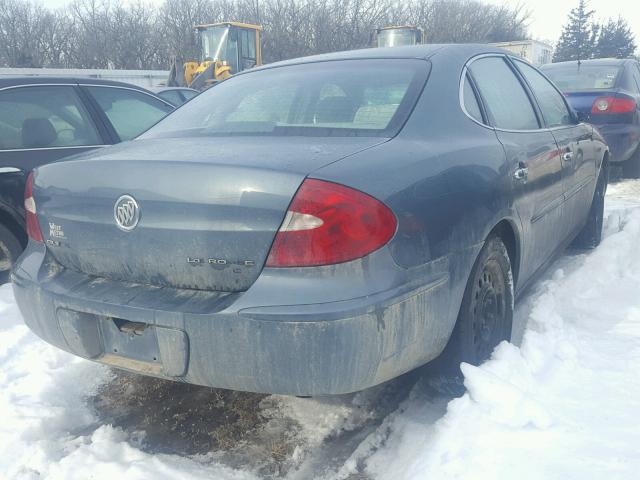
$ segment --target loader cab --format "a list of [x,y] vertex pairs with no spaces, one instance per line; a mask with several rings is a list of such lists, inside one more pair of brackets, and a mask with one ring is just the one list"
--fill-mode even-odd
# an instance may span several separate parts
[[372,35],[372,46],[377,47],[388,47],[407,46],[418,45],[424,43],[424,35],[422,29],[414,26],[387,26],[375,30]]
[[260,33],[261,27],[257,25],[246,24],[235,22],[225,22],[214,24],[195,26],[200,42],[200,63],[211,62],[220,62],[229,68],[229,74],[234,74],[253,67],[261,65]]

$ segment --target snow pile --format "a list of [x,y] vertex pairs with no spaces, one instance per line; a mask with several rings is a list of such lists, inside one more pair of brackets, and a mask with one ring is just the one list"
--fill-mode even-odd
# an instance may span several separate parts
[[324,397],[318,399],[271,395],[269,399],[276,402],[278,415],[283,415],[295,421],[301,430],[301,436],[305,441],[305,448],[310,449],[320,446],[325,439],[335,436],[344,431],[351,431],[365,424],[375,416],[375,412],[371,403],[377,401],[383,388],[379,386],[353,395],[345,395],[333,397]]
[[10,284],[0,288],[0,478],[27,480],[46,479],[72,480],[124,478],[138,480],[178,479],[176,478],[247,480],[255,477],[218,465],[204,465],[189,459],[183,459],[173,456],[152,456],[129,446],[122,432],[107,426],[100,426],[85,402],[85,398],[96,390],[98,385],[109,379],[108,368],[77,358],[48,345],[33,335],[23,323],[13,299]]
[[[408,479],[581,479],[636,479],[640,470],[640,431],[637,420],[640,407],[640,211],[636,197],[635,202],[616,197],[609,205],[606,231],[609,235],[595,252],[562,259],[557,270],[518,306],[517,314],[529,317],[521,349],[505,342],[495,350],[491,360],[479,367],[463,365],[467,394],[449,403],[445,416],[432,425],[431,405],[419,393],[405,404],[406,412],[389,419],[383,427],[392,431],[384,446],[367,460],[367,471],[379,478]],[[636,181],[612,189],[610,197],[640,190]]]

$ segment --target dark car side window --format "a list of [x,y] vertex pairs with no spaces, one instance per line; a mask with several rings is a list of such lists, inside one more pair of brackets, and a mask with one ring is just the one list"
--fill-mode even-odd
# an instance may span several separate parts
[[176,106],[181,105],[184,101],[180,94],[177,90],[167,90],[157,93],[158,97],[159,96],[170,103]]
[[98,103],[122,141],[130,140],[136,137],[148,129],[173,110],[170,106],[158,99],[139,91],[121,88],[92,86],[87,88]]
[[6,150],[99,145],[103,143],[90,117],[72,86],[28,86],[12,88],[0,92],[0,149]]
[[463,102],[466,112],[473,118],[479,122],[483,124],[482,112],[478,100],[469,80],[468,76],[465,76],[463,87]]
[[572,116],[564,100],[564,98],[550,82],[541,74],[531,66],[521,61],[516,61],[516,65],[533,91],[548,127],[555,127],[573,124]]
[[491,121],[497,128],[512,130],[534,130],[540,128],[533,106],[524,88],[514,73],[502,57],[486,57],[474,61],[469,68],[471,72],[489,115]]
[[198,95],[198,92],[197,91],[187,90],[181,90],[182,95],[184,96],[187,101],[193,98]]

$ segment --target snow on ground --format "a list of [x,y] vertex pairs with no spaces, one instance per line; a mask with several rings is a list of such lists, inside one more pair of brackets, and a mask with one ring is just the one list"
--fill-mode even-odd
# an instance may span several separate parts
[[[504,342],[482,367],[463,366],[467,394],[451,401],[433,392],[427,379],[413,376],[357,394],[326,399],[304,399],[270,396],[260,403],[263,430],[285,425],[292,429],[283,452],[290,468],[283,473],[290,479],[332,478],[429,479],[632,479],[640,469],[640,430],[636,427],[640,406],[640,182],[623,182],[610,186],[607,198],[606,238],[598,249],[590,253],[569,252],[550,269],[547,275],[517,304],[515,332],[520,348]],[[145,427],[137,425],[128,430],[106,424],[87,399],[114,379],[110,369],[63,353],[39,340],[23,325],[8,284],[0,287],[0,478],[15,479],[245,479],[261,478],[249,454],[242,464],[227,462],[221,453],[186,456],[154,453],[135,440],[135,431]],[[253,452],[259,444],[239,446]],[[263,435],[253,442],[266,442]],[[275,449],[272,443],[262,448]]]
[[78,358],[49,346],[32,334],[23,323],[13,299],[10,285],[0,286],[0,478],[25,480],[46,479],[56,480],[119,479],[176,479],[181,478],[204,479],[253,479],[253,475],[240,473],[219,465],[203,465],[197,461],[164,455],[152,456],[130,446],[121,432],[107,425],[98,425],[96,417],[83,400],[111,376],[107,368]]
[[606,226],[607,237],[596,251],[560,260],[547,277],[519,306],[517,314],[528,319],[521,348],[505,342],[495,350],[492,359],[480,367],[463,365],[467,394],[449,403],[446,415],[433,424],[430,413],[433,407],[418,397],[406,402],[404,413],[389,418],[384,428],[393,432],[382,447],[366,461],[367,471],[380,478],[426,479],[564,479],[636,479],[640,470],[640,431],[637,421],[640,402],[640,182],[616,184],[609,191]]

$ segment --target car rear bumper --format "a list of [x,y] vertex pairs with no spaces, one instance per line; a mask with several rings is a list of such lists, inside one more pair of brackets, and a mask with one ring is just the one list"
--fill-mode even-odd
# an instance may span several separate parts
[[248,306],[244,298],[249,292],[231,294],[170,289],[110,281],[48,266],[43,252],[30,248],[21,259],[13,274],[15,296],[28,326],[44,340],[64,350],[88,359],[149,375],[208,386],[258,392],[300,395],[340,394],[356,391],[384,382],[431,360],[441,352],[452,330],[457,309],[452,308],[450,283],[445,262],[433,262],[420,284],[410,284],[354,299],[306,305]]
[[640,126],[628,124],[607,124],[596,126],[608,145],[611,153],[611,162],[622,162],[627,160],[633,155],[640,145]]

